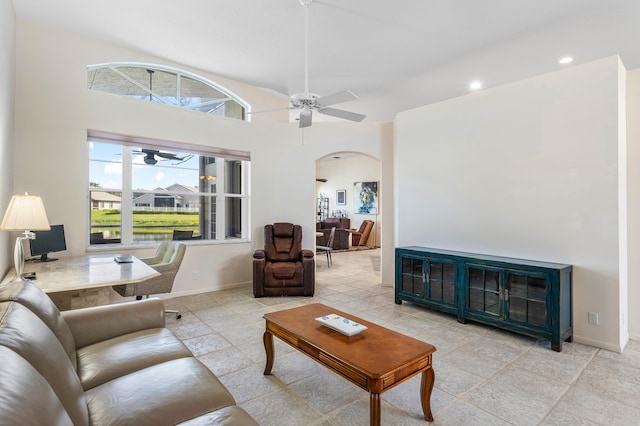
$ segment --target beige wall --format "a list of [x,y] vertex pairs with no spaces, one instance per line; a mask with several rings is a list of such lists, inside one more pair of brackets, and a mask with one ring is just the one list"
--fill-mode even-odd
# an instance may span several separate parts
[[[30,165],[14,169],[15,191],[27,191],[42,195],[51,221],[65,224],[68,247],[66,255],[81,255],[85,253],[87,238],[87,205],[88,159],[86,131],[91,129],[249,151],[251,155],[251,219],[252,241],[238,244],[190,246],[177,278],[174,293],[181,294],[194,293],[236,285],[245,285],[251,282],[251,252],[262,245],[262,226],[277,220],[289,220],[303,225],[305,248],[314,248],[315,160],[330,153],[346,149],[381,158],[382,144],[392,145],[380,123],[315,123],[311,128],[300,130],[294,122],[267,122],[267,115],[250,123],[202,114],[162,105],[142,102],[86,89],[86,65],[114,61],[132,61],[174,65],[165,61],[24,21],[18,21],[15,157],[17,163]],[[262,91],[196,70],[190,70],[225,85],[258,109],[267,109],[281,104],[282,98],[268,96]],[[130,252],[141,256],[149,254],[154,250],[148,249]],[[192,279],[194,271],[198,271],[198,280]]]
[[640,340],[640,300],[640,262],[636,261],[640,258],[640,69],[627,72],[627,172],[628,208],[628,251],[629,265],[628,272],[629,276],[628,297],[628,328],[631,339]]
[[[4,215],[6,208],[13,193],[13,149],[14,115],[15,67],[15,14],[12,1],[2,1],[0,3],[0,54],[0,168],[1,172],[0,183],[0,214]],[[7,271],[12,265],[13,240],[17,235],[8,232],[0,231],[0,253],[9,254],[0,256],[0,272]]]
[[[625,131],[620,125],[620,115],[624,115],[624,71],[618,57],[611,57],[401,113],[395,121],[395,173],[397,246],[416,245],[573,264],[573,306],[574,337],[577,341],[618,351],[624,347],[626,330],[622,330],[622,301],[626,304],[625,242],[619,233],[627,228],[620,208],[625,202],[626,193],[619,193],[619,174],[624,172],[618,161],[625,161],[619,142]],[[587,324],[588,312],[599,313],[599,325]]]

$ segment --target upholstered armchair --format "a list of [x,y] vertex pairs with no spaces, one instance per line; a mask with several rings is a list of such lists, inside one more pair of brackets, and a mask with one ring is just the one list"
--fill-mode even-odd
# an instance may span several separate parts
[[289,223],[276,223],[264,226],[264,249],[255,250],[253,254],[253,291],[255,297],[274,296],[313,296],[315,285],[315,266],[314,251],[302,249],[302,226]]
[[373,228],[374,222],[370,220],[364,220],[361,225],[358,231],[353,230],[351,231],[352,237],[352,246],[362,246],[366,245],[369,236]]

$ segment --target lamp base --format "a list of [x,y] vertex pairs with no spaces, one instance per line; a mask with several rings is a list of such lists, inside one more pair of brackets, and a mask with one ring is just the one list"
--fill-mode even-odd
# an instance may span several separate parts
[[34,234],[26,230],[23,235],[18,237],[15,244],[14,251],[14,266],[16,274],[16,279],[23,279],[24,263],[24,249],[23,245],[22,240],[30,239],[34,239]]

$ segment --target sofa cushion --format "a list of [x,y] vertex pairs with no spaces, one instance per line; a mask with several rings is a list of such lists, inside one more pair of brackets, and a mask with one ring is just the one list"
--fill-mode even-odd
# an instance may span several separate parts
[[259,424],[243,410],[237,406],[229,406],[184,422],[180,423],[181,426],[207,426],[211,425],[228,426],[253,426]]
[[[9,426],[38,425],[70,425],[74,424],[56,394],[47,381],[29,362],[7,347],[0,346],[0,405],[2,412],[0,419],[0,424]],[[87,421],[75,423],[79,425],[87,425]]]
[[174,359],[193,356],[189,350],[170,330],[164,328],[143,330],[103,341],[77,350],[78,364],[78,373],[85,391],[115,378],[123,376],[144,368]]
[[110,381],[86,391],[86,396],[92,424],[127,424],[144,425],[175,424],[189,420],[221,408],[235,405],[234,399],[221,382],[204,365],[194,358],[181,358],[152,366]]
[[[74,367],[54,334],[31,310],[16,302],[0,302],[0,346],[10,349],[32,365],[35,370],[46,380],[73,422],[77,424],[86,424],[88,420],[88,412],[83,390]],[[0,382],[0,386],[5,387],[6,383]]]
[[75,343],[72,333],[61,315],[58,309],[49,297],[39,288],[29,281],[16,280],[0,286],[0,302],[5,301],[15,301],[28,308],[46,324],[57,337],[75,368],[76,368]]

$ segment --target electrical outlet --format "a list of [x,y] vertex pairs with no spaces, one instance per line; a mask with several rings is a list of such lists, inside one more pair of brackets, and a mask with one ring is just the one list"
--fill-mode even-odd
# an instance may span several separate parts
[[588,322],[589,324],[598,325],[599,321],[598,320],[598,313],[589,312],[588,315]]
[[192,279],[194,280],[198,280],[199,275],[198,271],[193,271],[192,274]]

